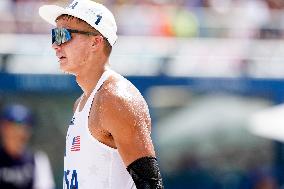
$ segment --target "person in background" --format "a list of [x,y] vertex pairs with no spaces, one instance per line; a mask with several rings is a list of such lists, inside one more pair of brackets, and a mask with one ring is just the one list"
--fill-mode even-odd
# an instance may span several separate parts
[[18,104],[11,104],[4,107],[0,115],[0,135],[1,139],[0,154],[0,188],[7,189],[51,189],[55,188],[53,177],[48,157],[44,152],[33,152],[29,149],[28,144],[31,137],[31,133],[34,122],[34,117],[30,109],[25,106]]

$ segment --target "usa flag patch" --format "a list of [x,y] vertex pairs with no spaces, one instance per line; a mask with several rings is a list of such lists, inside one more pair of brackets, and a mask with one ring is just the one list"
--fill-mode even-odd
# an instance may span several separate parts
[[80,151],[80,136],[77,136],[73,138],[72,143],[71,151]]

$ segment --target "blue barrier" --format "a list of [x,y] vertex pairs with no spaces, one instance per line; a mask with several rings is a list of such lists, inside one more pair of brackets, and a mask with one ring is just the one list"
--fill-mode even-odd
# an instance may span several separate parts
[[[127,77],[143,94],[151,87],[156,86],[182,86],[196,92],[230,92],[247,95],[263,96],[269,96],[276,104],[284,102],[284,79],[270,79],[248,78],[206,78],[184,77],[154,76],[131,76]],[[40,93],[78,93],[82,91],[77,84],[74,76],[66,75],[35,74],[14,74],[0,73],[0,92],[17,92]]]

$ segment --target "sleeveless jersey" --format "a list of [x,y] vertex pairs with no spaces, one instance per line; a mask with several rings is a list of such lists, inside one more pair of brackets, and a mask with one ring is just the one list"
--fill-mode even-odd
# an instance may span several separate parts
[[66,146],[64,160],[64,169],[63,188],[68,189],[136,189],[135,185],[120,156],[117,149],[112,148],[100,142],[91,135],[88,126],[88,118],[94,97],[97,91],[108,77],[114,72],[110,70],[106,70],[102,75],[86,103],[81,111],[79,111],[80,103],[77,107],[68,129],[66,139]]

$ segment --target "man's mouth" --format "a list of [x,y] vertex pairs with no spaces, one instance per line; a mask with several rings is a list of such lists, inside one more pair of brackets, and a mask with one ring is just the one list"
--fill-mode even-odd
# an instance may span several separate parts
[[66,57],[64,56],[58,56],[59,61],[60,61],[64,59],[66,59]]

